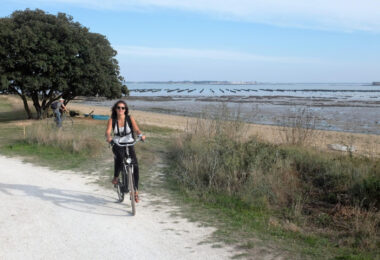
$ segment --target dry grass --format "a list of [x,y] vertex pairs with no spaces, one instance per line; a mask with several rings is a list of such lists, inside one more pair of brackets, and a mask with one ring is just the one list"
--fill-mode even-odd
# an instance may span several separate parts
[[200,118],[189,122],[184,134],[180,135],[176,140],[175,149],[181,169],[181,174],[176,176],[182,184],[193,186],[191,188],[204,187],[205,192],[212,191],[226,193],[233,196],[238,196],[246,202],[264,207],[273,204],[284,206],[293,205],[297,211],[301,200],[299,173],[290,168],[289,161],[279,160],[281,153],[273,154],[273,146],[261,143],[247,135],[247,126],[239,118],[239,114],[230,115],[228,120],[224,120],[223,116],[229,113],[223,106],[218,116],[211,118]]
[[377,209],[373,207],[366,209],[357,204],[358,205],[352,206],[338,206],[331,215],[334,223],[342,232],[343,230],[343,235],[341,235],[340,244],[347,246],[354,246],[360,248],[366,249],[370,249],[375,250],[379,245],[380,237],[380,213]]
[[280,139],[282,144],[301,145],[309,145],[313,143],[319,133],[316,129],[316,125],[318,120],[317,116],[315,115],[309,107],[304,107],[300,108],[295,108],[290,114],[285,116],[278,121],[278,135]]
[[60,150],[71,153],[84,153],[88,155],[93,156],[97,155],[101,152],[103,147],[103,143],[98,139],[94,137],[97,135],[93,132],[91,127],[87,126],[87,127],[79,126],[69,130],[64,130],[57,128],[51,124],[47,124],[45,120],[35,122],[29,126],[26,127],[25,136],[25,141],[29,143],[53,147]]
[[201,117],[191,119],[187,121],[186,129],[184,129],[185,133],[200,137],[211,138],[218,136],[222,136],[230,139],[235,141],[247,139],[248,135],[248,127],[246,123],[240,118],[240,111],[232,111],[223,103],[218,109],[216,113],[211,114],[204,111]]
[[[323,153],[313,149],[303,147],[312,136],[310,132],[300,133],[303,138],[298,138],[296,133],[293,140],[303,141],[285,145],[273,145],[248,136],[245,126],[239,119],[238,114],[225,120],[221,117],[197,119],[189,122],[185,132],[179,135],[171,149],[172,171],[173,176],[179,183],[193,194],[197,194],[203,199],[207,201],[214,197],[209,194],[220,194],[230,196],[251,207],[277,212],[285,219],[301,225],[300,230],[313,231],[315,227],[323,233],[327,230],[327,234],[331,231],[343,232],[344,236],[337,238],[333,235],[334,239],[345,242],[350,247],[373,249],[379,242],[379,228],[380,164],[379,158],[354,157],[345,154]],[[351,213],[347,218],[339,218],[344,225],[340,225],[331,220],[337,205],[342,205],[342,208],[352,208]]]

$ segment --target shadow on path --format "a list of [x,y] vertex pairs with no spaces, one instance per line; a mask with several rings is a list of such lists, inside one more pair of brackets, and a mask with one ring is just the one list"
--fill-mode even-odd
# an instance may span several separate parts
[[8,196],[20,196],[18,192],[22,192],[25,196],[29,196],[41,199],[41,200],[50,202],[60,207],[64,208],[89,214],[103,215],[108,216],[121,216],[126,217],[126,210],[116,206],[117,201],[113,198],[108,196],[100,196],[97,194],[86,192],[53,188],[43,188],[35,185],[13,184],[0,183],[0,192]]

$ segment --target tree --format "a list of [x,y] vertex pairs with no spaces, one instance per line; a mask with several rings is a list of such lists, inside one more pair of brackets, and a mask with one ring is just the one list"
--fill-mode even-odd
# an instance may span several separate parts
[[74,21],[72,17],[60,12],[56,15],[48,14],[39,9],[33,10],[26,9],[25,11],[14,11],[10,17],[0,18],[0,92],[16,94],[22,98],[28,117],[33,117],[27,102],[27,97],[32,100],[38,118],[45,117],[48,109],[52,102],[63,97],[66,104],[77,96],[103,96],[109,98],[116,98],[121,97],[122,93],[128,95],[128,88],[122,83],[123,79],[120,75],[118,63],[115,57],[117,53],[110,45],[109,41],[103,35],[89,32],[89,29]]

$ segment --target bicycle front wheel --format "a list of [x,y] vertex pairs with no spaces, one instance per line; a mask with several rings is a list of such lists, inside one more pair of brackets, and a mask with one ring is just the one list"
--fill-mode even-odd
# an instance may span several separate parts
[[117,190],[118,198],[118,202],[122,203],[124,199],[124,195],[125,189],[124,190],[125,185],[124,187],[125,180],[124,182],[125,178],[125,174],[124,170],[121,174],[121,178],[119,178],[118,182],[115,186]]
[[135,216],[136,214],[136,210],[135,193],[134,183],[133,172],[133,166],[129,166],[128,169],[128,183],[130,194],[131,203],[132,209],[132,215]]

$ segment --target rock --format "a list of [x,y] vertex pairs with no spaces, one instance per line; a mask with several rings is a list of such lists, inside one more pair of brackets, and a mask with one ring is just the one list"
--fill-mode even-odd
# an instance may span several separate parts
[[281,225],[278,220],[273,217],[270,217],[269,220],[269,225],[277,228],[278,227],[282,226]]
[[332,150],[347,152],[352,152],[356,151],[356,148],[353,146],[349,146],[338,144],[328,144],[328,147]]
[[302,229],[293,223],[291,222],[286,222],[285,224],[284,222],[283,228],[289,231],[294,232],[301,232],[302,230]]

